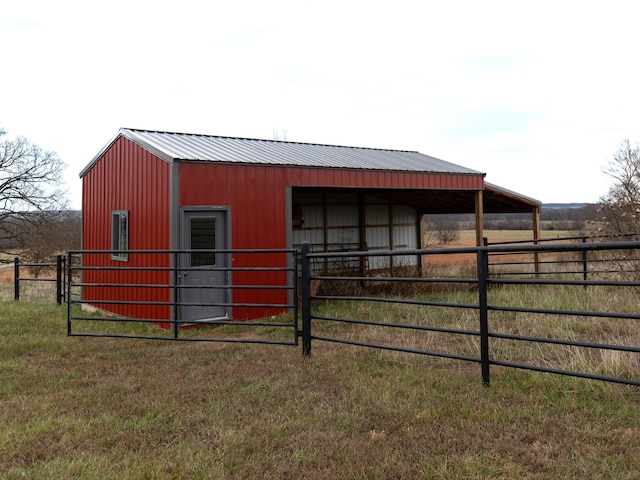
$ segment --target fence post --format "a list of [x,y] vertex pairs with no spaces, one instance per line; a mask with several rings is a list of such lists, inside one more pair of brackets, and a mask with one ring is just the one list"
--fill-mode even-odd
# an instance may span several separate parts
[[73,263],[72,258],[73,253],[68,250],[66,263],[65,268],[65,284],[67,308],[67,336],[71,336],[72,332],[72,327],[71,323],[72,317],[72,274],[72,267]]
[[174,339],[178,339],[179,335],[180,325],[178,322],[180,314],[180,309],[179,305],[180,299],[180,284],[182,276],[180,270],[180,254],[178,251],[174,251],[171,258],[173,274],[173,287],[171,295],[172,297],[172,315],[171,315],[173,322],[171,326],[173,331]]
[[56,261],[56,300],[58,305],[62,305],[62,256],[57,254]]
[[[586,282],[588,279],[588,267],[587,250],[583,248],[582,252],[582,256],[583,276],[583,280]],[[583,237],[582,242],[583,244],[587,242],[587,237]],[[587,286],[585,283],[584,287],[586,290]]]
[[20,296],[19,275],[19,257],[15,257],[14,260],[14,300],[19,300]]
[[490,387],[490,371],[489,348],[488,317],[487,287],[488,267],[488,253],[486,248],[479,248],[477,252],[478,287],[479,303],[480,337],[481,363],[481,367],[483,386]]
[[308,255],[310,252],[310,246],[309,242],[303,242],[301,246],[301,266],[302,272],[301,287],[302,305],[301,303],[302,323],[302,350],[303,356],[307,357],[311,355],[311,288],[311,271],[310,262]]

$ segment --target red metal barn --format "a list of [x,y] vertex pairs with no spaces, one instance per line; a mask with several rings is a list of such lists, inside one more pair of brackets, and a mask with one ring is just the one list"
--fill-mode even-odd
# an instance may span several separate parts
[[[114,252],[85,256],[85,282],[95,285],[83,291],[84,300],[102,299],[101,308],[129,317],[189,321],[218,318],[248,319],[277,314],[282,310],[245,307],[173,310],[169,305],[142,306],[131,297],[130,284],[163,285],[200,280],[173,278],[170,271],[171,254],[127,255],[126,250],[175,250],[197,248],[236,249],[292,249],[309,240],[315,250],[324,251],[421,248],[423,235],[422,218],[425,213],[475,213],[478,243],[482,237],[482,213],[532,213],[537,233],[539,202],[486,183],[482,173],[412,151],[386,150],[125,129],[121,129],[80,174],[83,182],[83,250],[110,250]],[[233,304],[272,303],[286,303],[286,292],[262,290],[230,290],[222,288],[205,291],[203,302]],[[204,265],[215,261],[235,269],[253,265],[281,267],[287,263],[286,255],[243,256],[227,254],[208,259],[191,255],[189,261]],[[287,281],[285,272],[255,272],[234,270],[232,274],[222,275],[215,281],[229,285],[284,285]],[[394,267],[394,262],[404,265],[420,262],[416,257],[380,257],[370,269]],[[147,288],[145,301],[170,303],[171,288]]]

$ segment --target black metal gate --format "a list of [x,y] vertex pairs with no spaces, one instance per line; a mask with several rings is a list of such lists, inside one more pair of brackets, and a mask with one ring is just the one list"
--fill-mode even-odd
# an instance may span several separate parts
[[[142,250],[128,251],[124,262],[112,261],[112,251],[71,251],[68,255],[68,335],[136,338],[191,341],[260,343],[288,345],[298,345],[298,283],[299,259],[296,251],[291,249],[249,250]],[[213,262],[188,262],[183,259],[195,256],[202,257],[216,255],[229,257],[230,261],[217,264]],[[192,307],[203,313],[195,320],[191,314],[187,319],[181,316]],[[198,282],[183,282],[185,278],[199,278]],[[212,296],[209,292],[224,292]]]

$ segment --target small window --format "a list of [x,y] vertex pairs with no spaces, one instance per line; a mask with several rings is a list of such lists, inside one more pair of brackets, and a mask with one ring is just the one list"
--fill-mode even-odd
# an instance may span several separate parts
[[128,261],[128,255],[127,251],[129,248],[128,235],[129,237],[128,220],[128,211],[112,211],[112,259],[124,261]]

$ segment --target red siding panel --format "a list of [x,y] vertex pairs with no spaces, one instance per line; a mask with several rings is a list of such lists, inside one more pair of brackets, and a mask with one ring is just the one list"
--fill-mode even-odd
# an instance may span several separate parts
[[355,171],[351,170],[299,168],[247,165],[228,165],[202,164],[186,162],[181,164],[179,206],[226,206],[231,207],[233,248],[282,248],[286,245],[284,190],[288,186],[367,187],[390,188],[440,189],[482,189],[482,176],[407,173],[401,172]]
[[[113,210],[127,210],[129,214],[129,249],[134,250],[166,249],[170,247],[169,206],[170,165],[121,136],[83,178],[83,250],[111,250],[111,215]],[[136,300],[145,302],[169,301],[169,288],[137,289],[118,287],[87,287],[83,292],[85,300],[99,299],[106,300]],[[169,272],[134,271],[129,273],[105,270],[99,272],[87,270],[84,277],[86,283],[107,283],[112,284],[137,283],[169,285]],[[148,266],[169,267],[168,255],[130,255],[127,263],[112,260],[109,254],[99,255],[85,255],[84,266],[110,266],[127,267]],[[168,319],[170,311],[167,307],[156,306],[102,305],[106,309],[118,314],[140,318]]]

